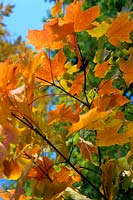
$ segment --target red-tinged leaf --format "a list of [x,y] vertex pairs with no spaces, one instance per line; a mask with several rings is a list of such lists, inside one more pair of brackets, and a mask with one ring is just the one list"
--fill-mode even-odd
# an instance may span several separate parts
[[116,168],[116,161],[112,159],[112,160],[107,161],[103,164],[101,165],[102,175],[101,177],[102,181],[102,188],[108,199],[111,200],[113,199],[113,190],[114,182],[116,175],[115,176],[116,170],[115,172]]
[[108,95],[114,93],[119,93],[120,91],[112,86],[112,82],[114,81],[111,80],[105,80],[101,81],[101,83],[99,85],[99,89],[98,94],[100,95],[107,94]]
[[[65,63],[67,58],[66,57],[63,51],[64,50],[61,50],[55,55],[54,60],[50,60],[50,58],[48,58],[47,54],[44,54],[44,59],[43,57],[41,66],[36,73],[36,77],[37,77],[39,81],[42,81],[44,85],[49,85],[49,84],[54,82],[54,81],[59,79],[66,71],[66,68],[64,66]],[[41,80],[39,79],[43,79],[43,81]]]
[[123,73],[123,76],[126,82],[127,86],[129,86],[133,81],[133,76],[132,78],[133,72],[133,48],[131,48],[130,51],[130,55],[127,61],[125,61],[121,59],[120,64],[120,68]]
[[53,171],[53,161],[48,158],[48,157],[45,156],[43,157],[42,158],[37,160],[36,163],[37,165],[32,167],[28,175],[28,178],[33,178],[38,180],[41,179],[48,179],[49,174],[52,169]]
[[107,110],[113,109],[115,107],[121,106],[129,102],[129,98],[128,100],[125,96],[122,96],[120,92],[119,93],[115,93],[110,95],[106,94],[103,94],[105,95],[99,97],[99,96],[93,101],[93,105],[94,107],[98,107],[98,110],[102,111]]
[[105,61],[105,62],[101,64],[99,63],[97,64],[94,70],[95,74],[94,72],[95,76],[96,76],[100,78],[104,78],[106,72],[110,67],[109,63],[107,62],[109,61]]
[[78,144],[78,146],[84,158],[84,159],[88,159],[91,163],[93,163],[92,154],[93,153],[97,154],[97,149],[91,142],[87,141],[86,141],[82,138],[80,138],[80,140]]
[[[0,162],[3,161],[3,160],[8,153],[8,152],[5,146],[0,142]],[[2,139],[1,131],[0,129],[0,136]],[[0,176],[1,178],[1,174],[0,172]],[[1,171],[1,170],[0,169],[0,171]]]
[[77,104],[74,106],[75,112],[74,112],[70,106],[66,106],[65,104],[59,104],[61,105],[57,105],[57,109],[55,110],[50,111],[48,114],[49,114],[49,118],[48,123],[52,124],[52,123],[60,121],[61,122],[68,121],[73,123],[79,120],[79,113],[80,113],[82,109],[79,104]]
[[78,74],[73,82],[69,92],[71,92],[69,93],[73,95],[78,94],[76,95],[80,96],[82,90],[82,86],[84,82],[84,74],[79,74],[79,76]]
[[59,25],[61,25],[66,24],[72,22],[70,23],[74,23],[74,30],[75,32],[79,32],[84,30],[92,28],[91,27],[91,23],[99,16],[100,12],[99,7],[97,6],[92,7],[84,11],[82,9],[82,3],[78,1],[77,1],[73,3],[72,3],[68,6],[66,8],[66,14],[63,19],[62,17],[61,20],[60,18]]
[[69,169],[66,167],[62,167],[60,172],[55,172],[53,175],[54,182],[55,181],[59,183],[66,183],[67,186],[72,186],[73,183],[78,182],[82,179],[80,177],[73,169]]
[[111,44],[115,46],[119,45],[120,40],[122,42],[126,42],[131,43],[130,36],[130,34],[133,29],[133,20],[129,20],[130,14],[131,13],[124,12],[120,14],[117,18],[113,20],[112,24],[108,30],[106,34],[108,37]]
[[17,130],[13,125],[8,122],[4,124],[3,127],[3,134],[5,135],[5,139],[3,143],[4,144],[7,149],[11,143],[16,144],[18,141],[18,134]]
[[22,169],[18,163],[17,160],[12,160],[14,159],[9,160],[8,158],[4,160],[3,164],[4,168],[3,172],[7,179],[12,180],[17,180],[19,177],[20,179],[20,177],[22,173]]

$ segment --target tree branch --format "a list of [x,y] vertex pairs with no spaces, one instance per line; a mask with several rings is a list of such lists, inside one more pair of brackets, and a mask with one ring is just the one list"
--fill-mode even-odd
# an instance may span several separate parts
[[[107,199],[94,184],[89,181],[75,166],[70,162],[69,158],[65,157],[64,154],[57,149],[45,135],[44,136],[42,132],[41,134],[41,130],[37,130],[39,129],[35,126],[30,124],[32,123],[30,122],[27,118],[26,120],[23,116],[23,119],[19,118],[16,114],[12,113],[12,117],[13,116],[27,126],[37,134],[44,140],[48,143],[47,144],[51,146],[62,158],[66,161],[68,165],[70,165],[75,172],[79,175],[80,175],[81,178],[94,188],[101,197],[103,197],[104,200],[108,200]],[[27,122],[29,121],[29,125]],[[26,122],[24,121],[25,119],[26,121]]]
[[37,76],[36,77],[36,78],[42,81],[46,82],[51,85],[57,88],[68,95],[76,100],[84,105],[89,108],[89,105],[85,102],[75,96],[71,94],[61,87],[57,85],[54,83],[52,83],[44,79]]

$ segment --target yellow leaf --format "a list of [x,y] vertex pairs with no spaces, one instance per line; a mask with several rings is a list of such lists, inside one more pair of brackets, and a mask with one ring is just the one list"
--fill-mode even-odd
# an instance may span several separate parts
[[90,111],[84,114],[80,115],[80,119],[77,123],[73,123],[69,130],[69,133],[67,134],[70,134],[81,129],[86,128],[92,130],[99,130],[104,129],[105,124],[104,122],[105,120],[108,116],[110,112],[108,111],[102,112],[98,112],[97,107],[90,110]]
[[119,129],[120,128],[122,124],[121,125],[121,121],[116,121],[119,123],[114,124],[113,122],[113,125],[111,120],[111,123],[106,127],[104,128],[106,129],[97,132],[97,146],[109,146],[117,144],[122,145],[126,143],[131,142],[131,141],[133,137],[132,135],[133,131],[133,123],[131,122],[127,125],[127,129],[123,132],[122,133],[118,133]]
[[12,180],[18,180],[16,179],[20,178],[22,172],[22,168],[20,166],[17,162],[18,161],[11,159],[13,160],[9,160],[8,158],[4,160],[3,164],[4,168],[3,172],[7,179]]
[[109,28],[111,26],[109,24],[104,21],[101,23],[101,24],[97,22],[92,23],[92,25],[93,25],[96,27],[90,30],[87,30],[88,34],[89,34],[93,37],[96,37],[98,39],[104,35],[105,35],[105,34]]

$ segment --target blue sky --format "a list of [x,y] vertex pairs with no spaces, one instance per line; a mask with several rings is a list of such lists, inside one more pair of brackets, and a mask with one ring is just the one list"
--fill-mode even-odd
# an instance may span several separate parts
[[19,35],[21,35],[23,40],[26,40],[25,36],[27,35],[28,29],[42,29],[43,24],[42,20],[45,16],[46,19],[48,16],[48,10],[55,4],[53,3],[46,2],[43,0],[0,0],[1,3],[2,1],[4,5],[8,3],[15,5],[15,7],[13,10],[13,12],[10,17],[5,17],[5,22],[7,25],[7,30],[11,33],[12,37],[12,39],[16,38]]

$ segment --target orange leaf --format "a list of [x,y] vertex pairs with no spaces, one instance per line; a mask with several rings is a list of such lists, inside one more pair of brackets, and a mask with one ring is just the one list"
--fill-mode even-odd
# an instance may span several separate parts
[[124,12],[120,14],[117,18],[113,20],[112,24],[108,30],[106,34],[108,37],[111,44],[115,46],[119,45],[120,40],[121,41],[123,42],[127,42],[131,43],[130,36],[130,34],[133,29],[133,20],[129,20],[130,14],[131,13],[129,13]]
[[125,96],[122,96],[120,92],[119,93],[115,93],[110,95],[106,94],[103,94],[105,95],[99,97],[99,96],[93,101],[93,105],[94,107],[98,107],[98,110],[102,111],[105,110],[109,110],[116,106],[116,107],[121,106],[129,102],[129,98],[128,100]]
[[22,172],[22,168],[20,166],[17,162],[18,161],[11,159],[13,160],[9,160],[8,158],[4,160],[3,164],[4,168],[3,172],[7,179],[12,180],[18,180],[16,179],[20,178]]
[[131,48],[130,51],[130,55],[127,61],[121,60],[120,63],[120,67],[121,71],[125,74],[123,76],[126,82],[127,86],[129,86],[133,81],[133,76],[132,78],[133,72],[133,48]]
[[69,92],[71,92],[69,93],[73,95],[77,94],[79,97],[82,90],[82,86],[84,81],[84,74],[78,74],[73,82]]
[[74,30],[75,32],[79,32],[90,28],[91,26],[91,24],[99,15],[100,14],[99,7],[97,6],[92,7],[84,11],[82,9],[82,3],[78,1],[77,1],[73,3],[72,3],[68,6],[66,8],[66,14],[63,19],[62,17],[61,20],[60,18],[59,25],[61,25],[66,24],[72,22],[70,23],[74,23]]
[[109,61],[105,61],[105,62],[101,64],[99,63],[97,64],[94,70],[95,74],[95,76],[98,76],[100,78],[104,78],[106,72],[110,67],[109,63],[107,62]]
[[66,183],[67,186],[72,186],[73,183],[78,182],[80,181],[80,177],[73,169],[69,169],[65,167],[62,167],[60,172],[55,172],[53,175],[54,182],[55,181],[59,183],[64,183],[62,182]]
[[62,48],[66,43],[65,42],[65,37],[72,32],[73,32],[73,23],[63,24],[65,25],[60,26],[58,25],[59,19],[57,18],[53,18],[55,19],[52,19],[48,22],[44,24],[44,28],[41,30],[30,30],[28,31],[28,35],[27,37],[30,43],[36,47],[38,49],[49,48],[53,50]]
[[0,65],[0,95],[3,94],[8,94],[9,92],[10,91],[15,88],[18,82],[17,75],[18,69],[18,65],[14,63],[12,64],[10,59],[6,60],[5,62],[1,62]]
[[48,178],[47,174],[48,176],[50,172],[53,168],[53,161],[48,158],[48,157],[45,156],[40,159],[38,159],[36,163],[37,163],[37,165],[32,167],[28,175],[28,178],[34,178],[38,180],[43,179],[48,179]]
[[48,122],[51,123],[49,124],[60,121],[61,122],[68,121],[73,123],[74,122],[78,121],[79,119],[79,113],[80,113],[82,108],[81,108],[79,104],[77,104],[74,106],[75,112],[73,112],[72,108],[69,106],[64,105],[66,104],[59,104],[61,105],[57,105],[57,109],[55,110],[53,110],[48,113],[49,114],[49,118]]
[[93,162],[92,157],[92,153],[96,153],[97,155],[97,150],[95,146],[90,142],[88,141],[83,140],[85,139],[80,138],[80,140],[78,144],[78,146],[84,158],[84,159],[88,159],[91,163]]
[[61,50],[55,55],[54,60],[50,60],[50,58],[48,58],[47,54],[44,53],[44,58],[43,56],[41,67],[37,70],[36,74],[36,78],[37,77],[40,82],[41,80],[39,78],[43,79],[43,84],[45,85],[49,85],[49,84],[54,82],[54,80],[57,80],[65,73],[66,69],[64,66],[65,63],[67,58],[66,57],[63,51],[64,50]]
[[51,12],[54,17],[57,15],[59,15],[62,11],[62,7],[63,1],[61,0],[56,0],[56,2],[54,6],[52,7]]
[[121,122],[120,124],[118,123],[117,125],[113,126],[106,127],[105,130],[101,131],[98,131],[97,136],[97,146],[109,146],[117,144],[122,145],[130,141],[129,132],[121,133],[122,134],[118,133],[118,131],[121,125]]
[[108,95],[114,93],[119,93],[120,91],[112,86],[112,80],[105,80],[101,81],[101,83],[99,85],[99,89],[98,93],[99,95],[106,94]]
[[104,125],[104,120],[106,119],[109,114],[109,112],[105,111],[107,112],[100,112],[96,109],[98,108],[96,107],[92,109],[91,110],[84,114],[80,115],[80,120],[77,122],[72,124],[72,125],[69,130],[69,133],[67,134],[70,134],[81,129],[86,128],[92,130],[100,130],[104,128],[105,124]]

